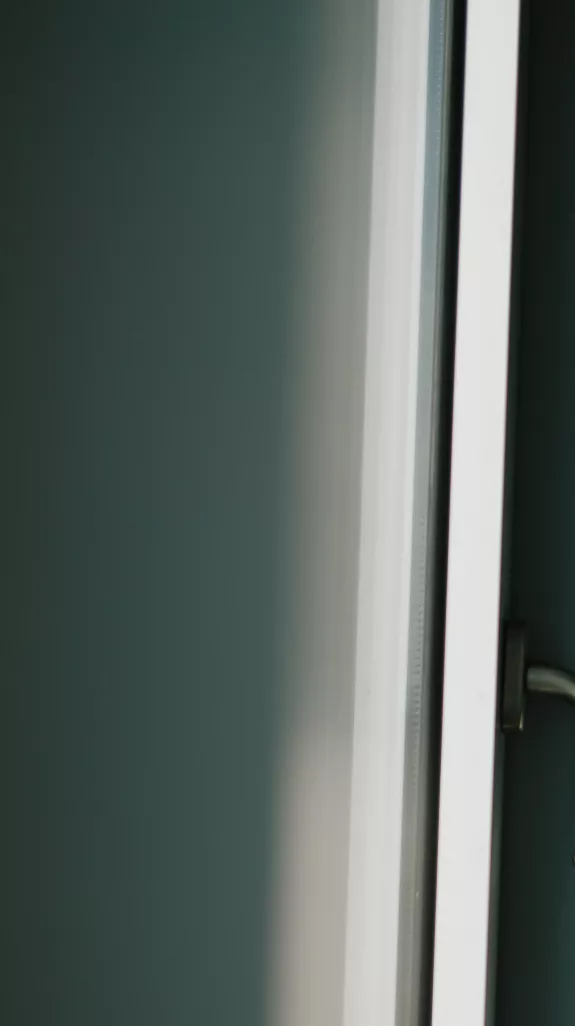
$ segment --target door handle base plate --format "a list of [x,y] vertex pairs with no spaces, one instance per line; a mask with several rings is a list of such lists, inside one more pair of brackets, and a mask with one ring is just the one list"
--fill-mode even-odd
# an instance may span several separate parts
[[510,623],[505,626],[501,712],[501,729],[506,733],[514,733],[523,730],[525,714],[526,668],[527,633],[525,623]]

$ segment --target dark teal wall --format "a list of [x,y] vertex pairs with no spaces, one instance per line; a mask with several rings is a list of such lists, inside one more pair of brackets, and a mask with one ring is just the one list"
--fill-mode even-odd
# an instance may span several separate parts
[[[575,318],[575,217],[571,206],[575,172],[575,10],[570,5],[532,0],[530,8],[527,97],[518,353],[516,445],[510,615],[528,621],[530,658],[575,668]],[[524,737],[508,739],[506,755],[498,974],[498,1026],[571,1026],[575,1018],[575,872],[571,861],[575,846],[575,709],[534,700],[528,708]]]
[[264,1019],[266,903],[277,686],[277,641],[282,583],[281,551],[285,384],[287,371],[297,117],[307,84],[296,75],[306,20],[298,4],[236,3],[215,4],[23,5],[2,28],[1,302],[0,307],[1,571],[0,786],[2,826],[0,853],[1,1022],[7,1026],[100,1026],[263,1023]]
[[[55,3],[16,4],[0,25],[0,462],[2,477],[0,512],[0,1022],[5,1026],[271,1026],[270,1012],[334,1026],[342,1010],[353,710],[353,689],[376,4],[308,1]],[[307,950],[324,955],[311,989]]]

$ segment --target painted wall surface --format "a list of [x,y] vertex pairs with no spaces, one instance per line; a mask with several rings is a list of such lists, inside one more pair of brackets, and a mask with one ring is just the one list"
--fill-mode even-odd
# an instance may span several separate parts
[[[570,207],[575,168],[574,106],[575,102],[575,12],[567,5],[534,1],[530,5],[527,106],[518,365],[515,482],[510,613],[529,624],[529,658],[575,669],[575,347],[574,269],[575,265],[575,221]],[[575,946],[575,871],[571,862],[575,846],[575,710],[561,704],[533,700],[528,707],[524,736],[508,739],[506,753],[497,1000],[499,1026],[568,1026],[575,1018],[575,978],[572,971]]]
[[[341,1017],[352,725],[355,600],[373,92],[374,3],[229,3],[19,4],[3,26],[0,59],[3,154],[0,175],[0,438],[1,470],[0,885],[1,1021],[6,1026],[49,1026],[335,1024]],[[308,853],[282,864],[290,842]]]

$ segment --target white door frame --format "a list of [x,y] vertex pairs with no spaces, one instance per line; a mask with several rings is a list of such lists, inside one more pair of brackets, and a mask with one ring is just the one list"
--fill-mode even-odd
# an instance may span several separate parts
[[485,1026],[487,1011],[488,957],[491,899],[493,800],[497,699],[503,493],[507,405],[508,346],[515,159],[516,109],[520,0],[468,0],[461,203],[447,597],[433,1009],[433,1026]]
[[429,754],[425,639],[429,628],[429,537],[433,530],[434,475],[432,457],[437,399],[436,354],[443,343],[441,319],[446,170],[451,37],[450,0],[379,0],[365,387],[361,513],[349,871],[346,946],[344,1026],[410,1026],[420,1021],[427,995],[421,967],[421,952],[428,939],[422,926],[424,901],[420,885],[426,798],[421,783]]

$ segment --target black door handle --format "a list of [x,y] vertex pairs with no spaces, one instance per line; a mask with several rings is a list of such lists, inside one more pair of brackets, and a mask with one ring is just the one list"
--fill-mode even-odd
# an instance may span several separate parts
[[545,695],[562,699],[575,705],[575,676],[563,670],[542,664],[526,665],[526,628],[524,624],[515,623],[506,625],[504,640],[502,697],[501,708],[501,727],[504,732],[514,732],[523,730],[527,694]]

